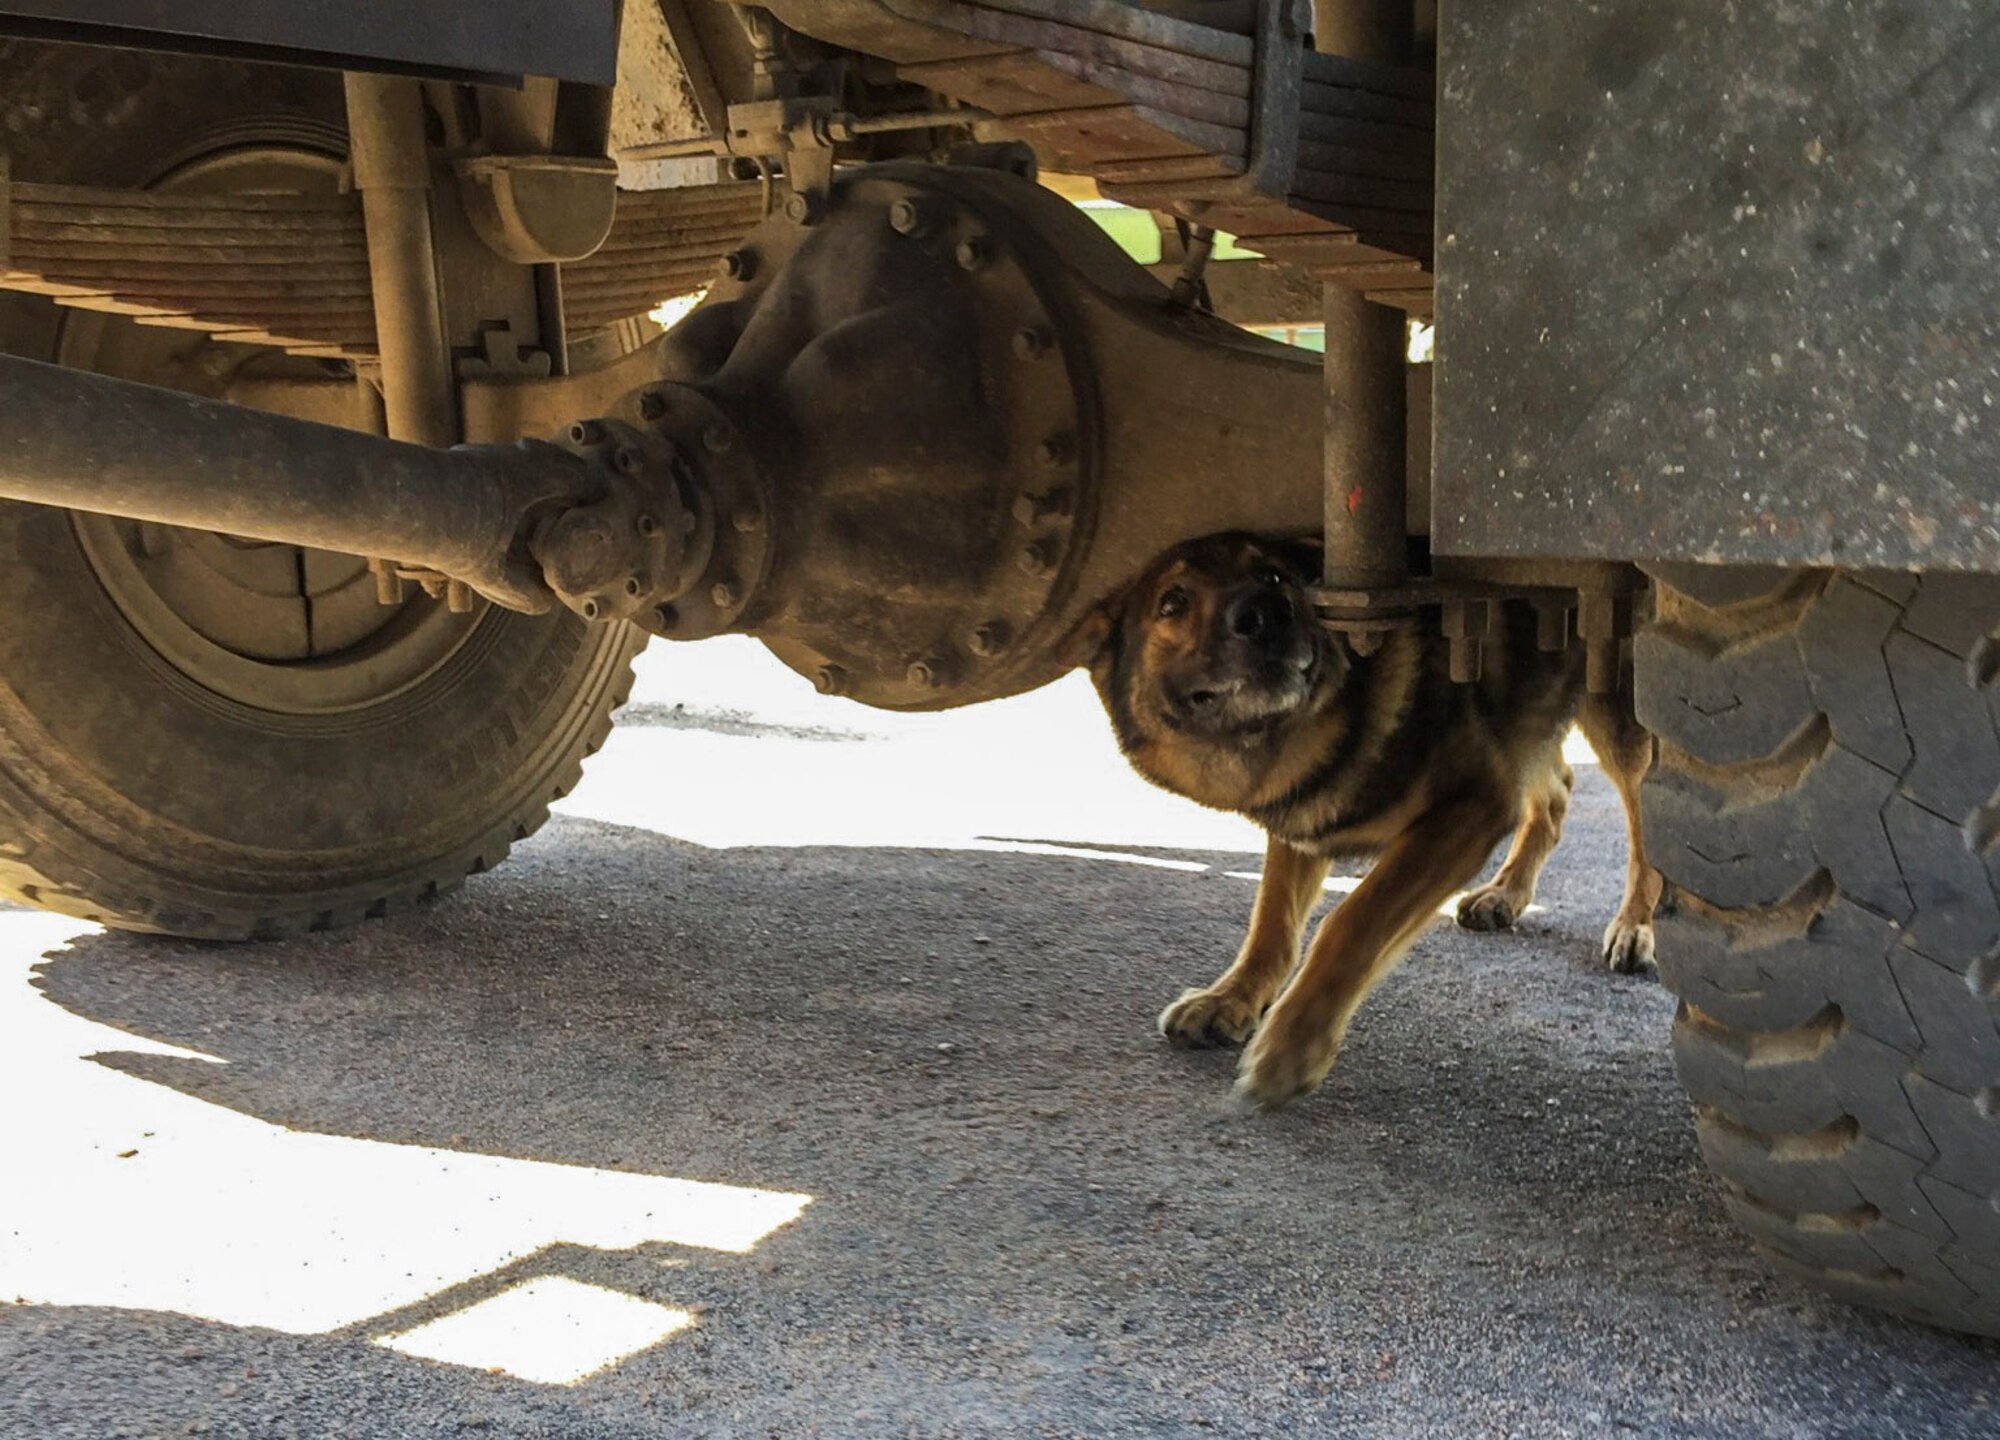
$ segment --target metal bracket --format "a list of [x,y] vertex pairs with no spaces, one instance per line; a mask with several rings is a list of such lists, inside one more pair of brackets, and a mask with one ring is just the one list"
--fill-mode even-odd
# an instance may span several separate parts
[[1300,115],[1302,106],[1305,32],[1299,23],[1298,0],[1259,0],[1251,81],[1251,111],[1245,170],[1232,187],[1250,194],[1281,200],[1289,195],[1297,166]]

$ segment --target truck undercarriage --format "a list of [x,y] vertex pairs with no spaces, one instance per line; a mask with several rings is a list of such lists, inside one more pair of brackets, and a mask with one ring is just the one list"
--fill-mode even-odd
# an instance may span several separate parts
[[[666,2],[547,8],[511,0],[471,49],[423,20],[314,32],[245,6],[192,4],[169,32],[142,6],[0,3],[0,298],[0,547],[8,556],[0,874],[14,895],[119,925],[199,935],[258,936],[374,915],[498,861],[595,748],[643,639],[751,633],[823,691],[894,709],[940,709],[1025,691],[1062,673],[1077,626],[1172,543],[1230,530],[1321,539],[1320,618],[1361,658],[1395,626],[1441,626],[1462,680],[1511,606],[1533,606],[1545,648],[1582,647],[1594,691],[1631,683],[1660,744],[1646,815],[1669,886],[1660,967],[1683,1001],[1675,1048],[1732,1207],[1780,1261],[1841,1293],[1963,1328],[2000,1328],[2000,907],[1990,875],[2000,764],[1989,686],[1996,672],[1993,281],[1966,246],[2000,202],[1965,166],[1999,123],[1977,67],[1992,27],[1885,34],[1879,74],[1828,62],[1762,99],[1740,62],[1712,99],[1713,133],[1669,89],[1702,46],[1693,22],[1502,8],[1271,0],[776,0],[759,8]],[[1161,263],[1135,262],[1070,197],[1155,216]],[[1244,331],[1230,319],[1319,328],[1319,355]],[[1439,363],[1411,359],[1411,325],[1437,320]],[[275,785],[302,787],[303,807],[245,803]]]

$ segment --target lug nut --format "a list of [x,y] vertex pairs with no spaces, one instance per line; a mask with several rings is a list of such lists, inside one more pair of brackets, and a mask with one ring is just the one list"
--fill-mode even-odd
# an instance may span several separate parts
[[1018,557],[1019,568],[1029,576],[1038,578],[1045,577],[1054,571],[1059,551],[1052,540],[1042,539],[1031,542],[1023,547]]
[[636,598],[642,593],[644,586],[640,577],[636,575],[626,577],[624,584],[624,591],[628,597]]
[[657,421],[663,417],[667,408],[664,396],[655,391],[645,391],[640,395],[638,404],[639,412],[642,418],[648,421]]
[[936,658],[926,658],[912,662],[905,673],[910,684],[923,688],[934,688],[942,683],[943,662]]
[[1035,454],[1037,461],[1045,466],[1054,467],[1067,464],[1075,454],[1075,438],[1065,431],[1048,437],[1037,444]]
[[998,654],[1005,649],[1009,638],[1009,628],[1005,621],[993,620],[979,625],[973,632],[969,643],[973,654],[982,658],[989,658]]
[[1031,325],[1018,330],[1012,338],[1012,350],[1017,357],[1024,360],[1033,360],[1045,354],[1050,348],[1051,338],[1047,329]]
[[765,521],[762,512],[751,506],[741,506],[732,512],[731,521],[733,528],[738,532],[744,534],[752,534],[760,532],[764,527]]
[[726,610],[735,607],[739,598],[737,589],[733,583],[725,580],[716,582],[711,589],[711,599],[718,608]]
[[1045,521],[1053,519],[1065,519],[1071,514],[1072,504],[1070,491],[1059,488],[1040,493],[1024,492],[1017,495],[1012,507],[1012,515],[1023,528],[1033,528]]
[[582,617],[588,621],[595,621],[599,617],[601,610],[600,604],[595,598],[586,597],[579,602],[577,608]]
[[593,421],[577,421],[569,427],[568,436],[572,443],[579,445],[594,445],[602,438],[601,428]]
[[981,269],[991,260],[993,251],[991,242],[985,235],[973,235],[961,240],[955,248],[954,255],[960,268],[969,272]]
[[820,693],[837,696],[845,694],[848,688],[846,671],[840,666],[833,663],[819,667],[814,676],[815,687]]
[[746,282],[753,278],[758,267],[756,253],[748,248],[729,251],[720,261],[719,270],[724,278],[741,282]]

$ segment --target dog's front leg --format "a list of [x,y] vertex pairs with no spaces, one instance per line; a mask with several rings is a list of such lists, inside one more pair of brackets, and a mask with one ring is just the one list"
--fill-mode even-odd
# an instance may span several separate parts
[[1331,1068],[1351,1018],[1369,989],[1392,967],[1449,896],[1477,876],[1491,851],[1512,827],[1513,816],[1496,803],[1459,802],[1429,812],[1389,844],[1356,890],[1322,921],[1302,965],[1259,1028],[1240,1065],[1237,1094],[1262,1108],[1276,1108],[1316,1087]]
[[1157,1023],[1161,1033],[1174,1043],[1197,1047],[1243,1043],[1255,1029],[1265,1009],[1297,962],[1302,931],[1321,892],[1330,862],[1301,852],[1274,835],[1268,837],[1265,862],[1248,932],[1233,964],[1208,987],[1187,990],[1161,1014]]

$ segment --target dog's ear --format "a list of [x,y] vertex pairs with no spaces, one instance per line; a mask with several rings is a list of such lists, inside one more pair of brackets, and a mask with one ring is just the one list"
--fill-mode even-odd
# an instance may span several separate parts
[[1099,661],[1106,653],[1116,624],[1113,602],[1106,602],[1093,609],[1056,648],[1056,655],[1065,670],[1080,667],[1095,669]]

